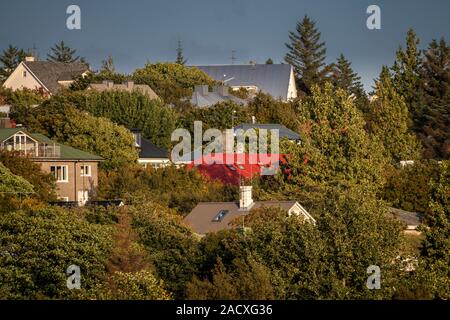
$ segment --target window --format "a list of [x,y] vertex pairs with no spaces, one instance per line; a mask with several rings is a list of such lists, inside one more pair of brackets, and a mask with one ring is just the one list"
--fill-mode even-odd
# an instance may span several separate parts
[[57,182],[68,182],[68,166],[51,166],[50,169],[51,173],[55,176]]
[[91,166],[89,165],[82,165],[80,169],[81,173],[81,176],[91,176]]
[[22,74],[24,78],[27,77],[27,72],[25,71],[23,71]]
[[80,190],[82,191],[78,191],[78,201],[79,205],[84,205],[89,199],[89,195],[88,191],[84,190]]
[[214,217],[213,222],[221,222],[229,212],[229,210],[220,210],[218,214]]

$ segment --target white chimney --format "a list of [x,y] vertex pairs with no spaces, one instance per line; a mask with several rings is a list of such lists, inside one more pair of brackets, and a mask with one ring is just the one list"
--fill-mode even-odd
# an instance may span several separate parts
[[253,205],[252,192],[252,186],[240,186],[240,200],[239,209],[242,210],[249,210],[252,205]]
[[252,124],[256,124],[256,117],[254,116],[252,116]]
[[26,56],[25,59],[26,62],[34,62],[35,61],[35,57],[31,56]]

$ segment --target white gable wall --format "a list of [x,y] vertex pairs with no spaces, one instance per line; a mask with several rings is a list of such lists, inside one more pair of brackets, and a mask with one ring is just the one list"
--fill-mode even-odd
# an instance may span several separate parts
[[287,100],[289,100],[297,98],[297,91],[296,87],[295,78],[292,66],[291,69],[289,82],[288,89]]
[[[13,91],[22,89],[26,88],[32,90],[43,88],[46,92],[47,91],[32,73],[21,63],[18,66],[3,84],[4,87],[12,89]],[[27,74],[24,77],[24,71]]]

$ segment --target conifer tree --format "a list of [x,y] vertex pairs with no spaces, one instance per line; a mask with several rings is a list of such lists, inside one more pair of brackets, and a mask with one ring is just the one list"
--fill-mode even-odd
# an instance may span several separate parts
[[374,137],[383,142],[386,151],[386,155],[396,163],[402,160],[411,160],[418,159],[420,155],[420,147],[416,138],[410,131],[411,119],[405,102],[402,96],[397,93],[396,91],[388,68],[384,66],[379,78],[376,83],[375,93],[375,97],[370,106],[370,131]]
[[447,45],[443,38],[439,41],[433,40],[424,54],[423,64],[420,75],[424,92],[425,108],[423,112],[422,130],[420,135],[427,148],[425,155],[428,158],[435,158],[448,159],[450,155],[450,57],[450,46]]
[[315,25],[315,22],[307,16],[297,23],[295,32],[289,32],[290,43],[286,43],[286,46],[289,50],[285,57],[285,61],[293,66],[296,74],[297,88],[307,94],[310,94],[313,84],[322,84],[330,70],[330,66],[326,66],[325,60],[326,58],[326,52],[325,43],[320,40],[321,35]]
[[10,45],[5,49],[0,57],[0,61],[2,65],[0,69],[0,82],[2,82],[8,78],[9,76],[15,69],[25,58],[25,51],[14,46]]
[[420,42],[413,29],[409,29],[407,34],[406,47],[404,50],[401,46],[396,54],[396,60],[392,68],[393,74],[393,83],[398,93],[403,96],[407,105],[408,109],[412,116],[415,126],[420,125],[420,120],[422,116],[422,112],[423,102],[421,98],[420,81],[420,72],[422,56],[418,46]]
[[67,63],[72,63],[78,61],[82,61],[79,56],[75,56],[76,50],[69,47],[65,45],[64,41],[61,41],[60,43],[51,48],[51,53],[48,54],[48,56],[47,60],[49,61]]
[[331,77],[333,84],[338,88],[344,89],[346,91],[357,96],[364,94],[363,86],[361,82],[361,77],[357,73],[352,70],[351,64],[345,57],[342,53],[337,60],[337,62],[333,65],[333,69]]
[[174,61],[178,64],[183,65],[188,61],[185,59],[184,60],[183,52],[183,48],[181,42],[181,40],[178,40],[177,55],[176,61]]

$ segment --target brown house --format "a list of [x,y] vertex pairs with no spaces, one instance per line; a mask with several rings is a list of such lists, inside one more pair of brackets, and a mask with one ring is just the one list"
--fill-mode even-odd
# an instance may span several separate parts
[[67,146],[54,142],[42,134],[30,133],[23,128],[7,128],[5,129],[0,129],[0,150],[17,151],[24,156],[28,156],[33,162],[40,164],[42,171],[54,174],[56,181],[58,198],[63,201],[75,201],[83,206],[95,192],[98,185],[98,164],[104,158]]
[[193,229],[194,232],[200,235],[216,232],[223,230],[236,228],[231,222],[237,219],[243,219],[250,213],[252,209],[275,207],[285,211],[289,215],[293,215],[298,216],[309,222],[316,224],[315,219],[296,201],[253,201],[252,194],[252,186],[240,186],[240,197],[239,202],[201,202],[184,218],[184,222]]

